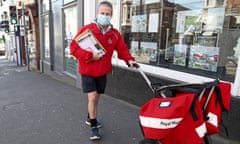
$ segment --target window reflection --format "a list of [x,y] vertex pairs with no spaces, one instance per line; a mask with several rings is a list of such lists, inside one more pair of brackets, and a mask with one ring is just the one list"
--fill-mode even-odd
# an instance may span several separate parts
[[47,15],[46,14],[43,18],[43,33],[44,37],[43,35],[44,40],[43,38],[44,54],[44,59],[49,62],[50,62],[50,45],[49,41],[50,39],[49,35],[50,37],[49,30],[49,16]]
[[64,0],[64,4],[70,3],[71,2],[75,0]]
[[163,66],[175,69],[179,69],[189,72],[194,72],[209,75],[234,76],[236,71],[237,61],[239,55],[240,21],[240,4],[239,0],[174,0],[123,0],[122,3],[123,12],[122,17],[121,30],[125,40],[129,46],[132,53],[135,56],[137,61],[143,63]]
[[70,54],[70,50],[69,45],[73,38],[73,34],[76,34],[77,32],[77,7],[69,7],[71,8],[64,9],[64,50],[65,60],[64,58],[65,64],[65,70],[70,73],[74,75],[76,75],[77,66],[77,62],[75,58]]
[[42,12],[45,12],[50,10],[49,0],[42,0]]

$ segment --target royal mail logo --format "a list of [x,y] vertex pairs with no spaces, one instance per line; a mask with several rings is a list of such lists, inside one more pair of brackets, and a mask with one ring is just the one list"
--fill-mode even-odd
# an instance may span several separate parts
[[160,125],[162,125],[166,127],[172,127],[170,128],[175,127],[179,124],[180,121],[178,120],[173,120],[171,121],[162,121],[161,120]]
[[140,121],[142,126],[153,128],[161,129],[165,129],[174,128],[181,122],[183,118],[178,118],[168,119],[164,119],[158,118],[148,117],[140,116]]

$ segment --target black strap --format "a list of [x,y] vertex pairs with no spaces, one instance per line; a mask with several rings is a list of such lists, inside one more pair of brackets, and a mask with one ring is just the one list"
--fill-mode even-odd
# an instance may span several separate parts
[[194,98],[190,108],[190,112],[194,121],[200,120],[199,119],[199,118],[195,110],[196,105],[197,101],[197,96],[199,94],[194,95]]
[[221,106],[223,111],[227,111],[227,109],[224,105],[223,103],[222,94],[220,89],[219,86],[216,86],[215,89],[217,100],[216,98],[217,101],[215,102],[219,102]]
[[206,136],[204,138],[204,144],[210,144],[210,140],[209,142],[210,137]]

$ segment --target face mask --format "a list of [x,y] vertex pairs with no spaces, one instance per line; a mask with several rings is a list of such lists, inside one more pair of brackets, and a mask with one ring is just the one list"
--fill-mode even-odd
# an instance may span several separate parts
[[98,23],[102,25],[109,25],[110,23],[110,21],[111,17],[109,16],[102,15],[98,15],[97,20]]

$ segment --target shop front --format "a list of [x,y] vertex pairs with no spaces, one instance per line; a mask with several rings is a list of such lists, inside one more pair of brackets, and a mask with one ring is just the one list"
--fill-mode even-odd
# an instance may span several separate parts
[[[30,70],[34,70],[39,71],[40,69],[40,56],[39,31],[39,24],[38,26],[39,20],[38,9],[38,5],[36,0],[25,0],[23,1],[19,1],[19,8],[21,9],[21,13],[18,14],[21,15],[25,14],[25,18],[21,17],[20,23],[21,25],[25,25],[24,28],[26,31],[25,38],[26,44],[25,44],[28,51],[27,54],[28,69]],[[24,8],[24,12],[23,14],[23,10]]]
[[[122,34],[131,52],[135,57],[137,61],[145,72],[159,81],[180,82],[206,82],[218,79],[233,83],[232,95],[236,96],[240,95],[239,88],[239,75],[238,66],[240,46],[240,2],[237,0],[120,0],[110,0],[114,8],[112,23]],[[69,54],[69,44],[79,28],[83,25],[92,22],[95,17],[97,5],[101,0],[76,1],[72,0],[42,0],[40,9],[41,19],[41,64],[43,72],[53,72],[62,75],[67,75],[77,81],[77,87],[81,87],[80,82],[80,78],[77,71],[77,60]],[[115,75],[118,71],[131,72],[114,54],[112,61],[114,66],[114,72],[109,77],[109,94],[119,91],[119,85],[114,85],[116,79]],[[126,89],[125,84],[121,89]]]
[[[156,71],[151,73],[164,76],[165,69],[175,71],[177,72],[170,76],[165,75],[165,76],[187,82],[191,82],[195,79],[188,80],[181,77],[185,77],[181,73],[178,77],[178,72],[181,72],[185,75],[191,74],[205,78],[218,79],[235,83],[236,78],[240,47],[240,2],[236,0],[154,0],[122,0],[122,8],[121,25],[120,29],[132,53],[136,58],[137,62],[141,63],[148,66],[150,65]],[[163,68],[158,70],[155,68]]]
[[[135,57],[137,61],[145,72],[156,81],[164,82],[164,84],[185,82],[192,83],[202,83],[211,81],[218,79],[229,82],[233,84],[232,91],[233,96],[239,96],[239,73],[238,68],[240,29],[240,5],[239,1],[221,0],[155,0],[125,0],[119,1],[115,0],[111,0],[114,8],[114,14],[112,20],[113,25],[121,31],[122,35],[127,43],[131,52]],[[114,56],[112,61],[114,65],[113,73],[109,74],[109,83],[107,93],[117,98],[123,99],[135,104],[140,105],[149,98],[148,88],[143,86],[145,81],[139,81],[140,77],[136,71],[132,76],[130,70],[126,69],[126,65]],[[85,9],[86,19],[85,23],[91,22],[95,15],[91,9],[91,13]],[[90,10],[92,5],[97,5],[98,1],[86,1],[86,8]],[[144,95],[139,99],[139,95]]]
[[[218,79],[232,83],[232,96],[240,96],[240,68],[238,64],[240,60],[240,4],[239,0],[110,0],[113,5],[113,16],[111,21],[114,27],[119,30],[129,47],[129,49],[136,59],[142,69],[149,77],[153,83],[159,82],[165,85],[169,84],[186,82],[191,83],[202,83],[211,81]],[[70,55],[69,48],[69,44],[79,28],[83,25],[90,23],[94,20],[98,3],[102,0],[38,0],[39,7],[40,41],[40,71],[81,88],[81,78],[78,73],[77,68],[78,64],[76,59]],[[112,59],[113,67],[113,71],[108,76],[108,83],[106,91],[107,95],[120,99],[135,105],[140,106],[154,96],[144,80],[136,70],[129,69],[123,61],[117,59],[117,54],[114,54]],[[234,105],[239,105],[238,101],[234,100]]]

